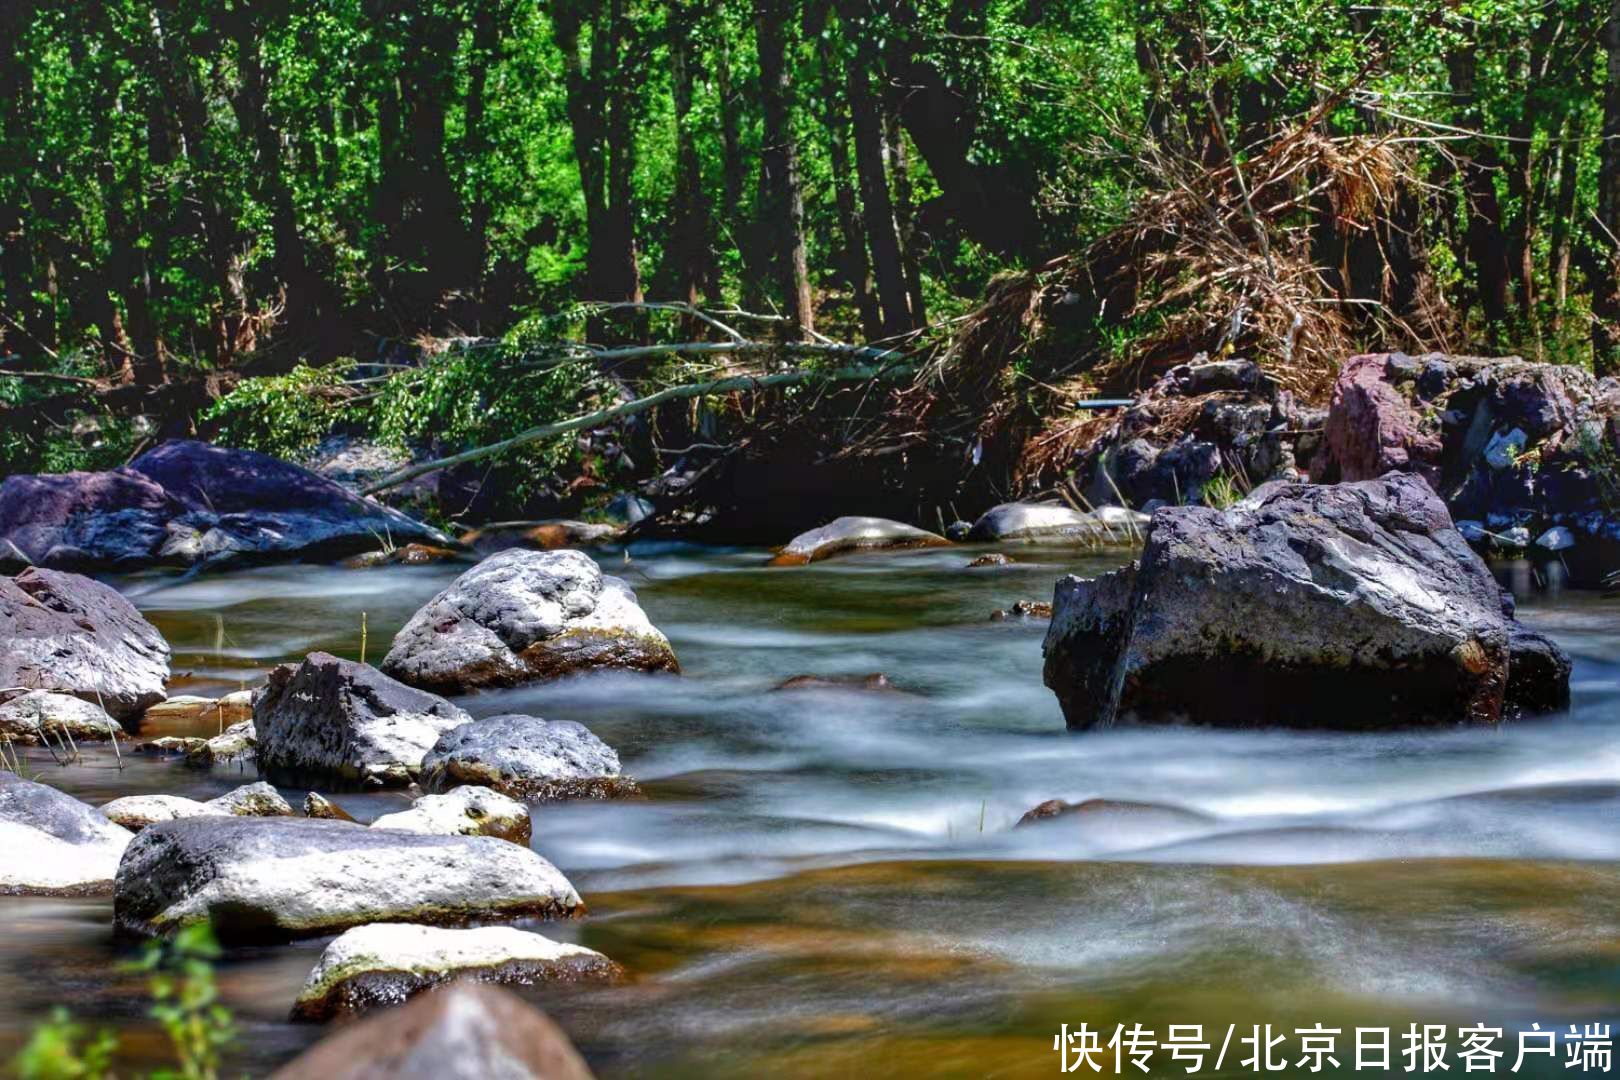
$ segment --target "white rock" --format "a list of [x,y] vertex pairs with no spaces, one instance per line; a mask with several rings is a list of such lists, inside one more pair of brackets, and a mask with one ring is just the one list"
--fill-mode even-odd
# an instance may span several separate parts
[[136,832],[159,822],[199,816],[228,816],[228,810],[188,798],[165,794],[122,796],[103,805],[100,810],[114,823]]
[[121,857],[134,835],[108,820],[100,811],[52,788],[0,771],[0,895],[60,894],[91,895],[109,891]]
[[417,799],[408,810],[380,817],[371,824],[373,829],[389,829],[435,835],[493,836],[527,846],[531,837],[531,821],[529,811],[521,802],[485,787],[463,785],[439,795],[427,795]]
[[554,941],[540,934],[509,927],[450,929],[411,924],[371,924],[348,930],[327,946],[301,989],[293,1011],[294,1019],[320,1020],[380,1005],[398,1004],[413,995],[452,978],[472,978],[485,982],[534,983],[558,979],[615,978],[621,969],[602,954],[581,946]]
[[118,737],[123,732],[120,724],[99,706],[69,694],[36,690],[14,698],[0,705],[0,734],[22,743],[37,744],[48,734],[54,741],[65,734],[75,740],[106,740]]

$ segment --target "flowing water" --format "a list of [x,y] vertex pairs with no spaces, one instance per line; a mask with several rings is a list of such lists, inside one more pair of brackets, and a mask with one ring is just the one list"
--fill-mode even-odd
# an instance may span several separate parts
[[[681,658],[684,676],[600,676],[460,700],[475,716],[515,710],[582,721],[617,749],[650,798],[535,807],[533,846],[567,873],[591,906],[590,919],[540,930],[602,950],[632,972],[624,985],[523,988],[567,1030],[601,1076],[1026,1076],[1056,1071],[1055,1033],[1071,1027],[1201,1025],[1216,1048],[1234,1024],[1230,1056],[1202,1075],[1247,1075],[1236,1040],[1260,1023],[1276,1028],[1486,1024],[1504,1028],[1508,1071],[1516,1030],[1620,1021],[1620,627],[1614,603],[1587,592],[1524,596],[1520,613],[1577,657],[1570,715],[1482,730],[1373,735],[1145,728],[1070,736],[1040,676],[1042,623],[987,618],[1019,598],[1047,598],[1059,573],[1102,571],[1111,560],[1011,547],[1017,566],[968,570],[963,549],[862,556],[798,569],[765,569],[763,551],[643,545],[603,561],[630,582]],[[319,649],[378,660],[397,626],[463,567],[347,569],[287,565],[184,581],[155,575],[120,583],[175,646],[176,690],[212,693],[253,685],[268,666]],[[122,1031],[135,1059],[160,1053],[139,978],[118,968],[135,948],[110,934],[110,901],[0,899],[0,1056],[57,1003]],[[258,1075],[293,1056],[321,1033],[284,1019],[323,942],[231,951],[220,968],[222,989],[242,1028],[233,1067]],[[141,791],[208,797],[255,778],[235,767],[200,773],[171,762],[99,753],[69,769],[32,754],[43,779],[92,802]],[[1013,829],[1023,812],[1050,798],[1148,803]],[[795,674],[862,675],[882,671],[895,689],[773,689]],[[404,805],[398,794],[338,796],[362,821]],[[1575,1075],[1532,1057],[1521,1074]]]

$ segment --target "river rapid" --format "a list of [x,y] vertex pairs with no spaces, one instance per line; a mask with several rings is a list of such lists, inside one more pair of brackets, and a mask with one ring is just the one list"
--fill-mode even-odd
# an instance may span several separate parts
[[[1078,1026],[1205,1024],[1217,1044],[1226,1028],[1486,1023],[1507,1029],[1620,1021],[1620,603],[1586,591],[1520,595],[1521,618],[1555,638],[1576,657],[1570,714],[1496,729],[1384,734],[1143,728],[1071,736],[1040,676],[1043,622],[987,618],[1020,598],[1047,599],[1060,573],[1104,571],[1125,556],[1077,559],[1071,551],[1009,546],[1017,565],[966,570],[973,548],[866,555],[791,569],[766,569],[764,550],[639,545],[599,555],[608,571],[627,578],[680,657],[684,676],[605,675],[457,700],[476,716],[515,711],[583,722],[618,750],[648,799],[535,806],[533,847],[567,873],[592,909],[588,920],[537,929],[605,952],[632,973],[624,985],[520,988],[564,1027],[601,1077],[1040,1076],[1058,1069],[1053,1035]],[[368,569],[283,565],[187,579],[151,574],[117,582],[174,645],[175,692],[217,693],[255,685],[269,666],[321,649],[377,662],[398,626],[465,566]],[[111,900],[0,899],[0,1058],[57,1004],[122,1032],[134,1065],[162,1056],[140,977],[118,967],[137,947],[111,935]],[[322,1029],[287,1023],[285,1014],[324,941],[229,951],[218,974],[241,1033],[230,1071],[261,1075],[318,1039]],[[71,768],[29,751],[40,779],[96,804],[124,794],[166,792],[206,799],[257,777],[235,765],[206,772],[125,752],[123,766],[99,749]],[[1087,815],[1015,830],[1024,811],[1051,798],[1150,802],[1161,810]],[[861,675],[882,671],[895,689],[772,689],[794,675]],[[401,794],[328,795],[364,821],[403,807]],[[1537,1062],[1520,1074],[1573,1075]],[[1252,1075],[1232,1057],[1216,1075]]]

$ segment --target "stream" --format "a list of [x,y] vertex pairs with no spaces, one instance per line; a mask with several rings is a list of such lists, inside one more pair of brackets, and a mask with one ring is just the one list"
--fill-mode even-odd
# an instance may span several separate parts
[[[648,799],[534,806],[534,848],[566,872],[592,910],[587,920],[536,929],[601,950],[631,972],[625,984],[518,988],[565,1028],[600,1077],[1039,1076],[1058,1069],[1052,1038],[1063,1025],[1215,1025],[1301,1027],[1485,1022],[1508,1029],[1620,1021],[1620,631],[1615,602],[1587,592],[1521,594],[1521,618],[1556,638],[1576,658],[1570,714],[1501,728],[1385,734],[1138,728],[1070,736],[1041,674],[1042,621],[990,621],[988,613],[1023,598],[1047,599],[1062,572],[1098,573],[1123,559],[1011,545],[1015,566],[964,569],[985,547],[874,554],[791,569],[764,569],[764,550],[641,544],[598,556],[630,584],[681,660],[684,676],[602,675],[456,700],[476,717],[514,711],[583,722],[617,750]],[[183,579],[153,573],[117,581],[175,647],[173,692],[214,694],[256,685],[268,667],[319,649],[378,662],[396,629],[465,565],[358,570],[298,564]],[[0,1060],[57,1004],[122,1032],[134,1065],[163,1057],[141,978],[119,968],[138,946],[111,936],[111,900],[0,899]],[[288,1024],[286,1013],[325,940],[228,951],[218,976],[241,1033],[229,1072],[262,1075],[319,1039],[321,1028]],[[200,771],[124,751],[122,766],[104,749],[62,769],[42,750],[26,754],[42,780],[96,804],[127,794],[163,792],[205,799],[257,778],[249,766]],[[1025,811],[1050,798],[1119,800],[1158,806],[1012,828]],[[862,675],[882,671],[895,689],[773,689],[792,675]],[[404,807],[402,794],[328,794],[363,821]],[[1570,1075],[1557,1065],[1535,1063],[1523,1075]],[[1252,1075],[1232,1059],[1213,1075]]]

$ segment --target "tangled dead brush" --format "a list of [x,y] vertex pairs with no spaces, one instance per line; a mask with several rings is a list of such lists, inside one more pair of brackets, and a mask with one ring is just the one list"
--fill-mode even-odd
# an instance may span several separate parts
[[914,403],[935,416],[966,409],[978,417],[977,439],[1020,444],[1009,460],[1012,475],[1023,487],[1097,433],[1094,418],[1071,412],[1075,397],[1134,395],[1177,363],[1236,355],[1257,361],[1283,388],[1305,401],[1324,400],[1342,359],[1375,348],[1445,348],[1452,317],[1433,285],[1418,227],[1421,191],[1415,159],[1398,134],[1335,136],[1320,130],[1325,107],[1235,161],[1219,167],[1150,139],[1136,153],[1144,188],[1124,222],[1081,251],[994,281],[984,304],[963,323],[914,387]]

